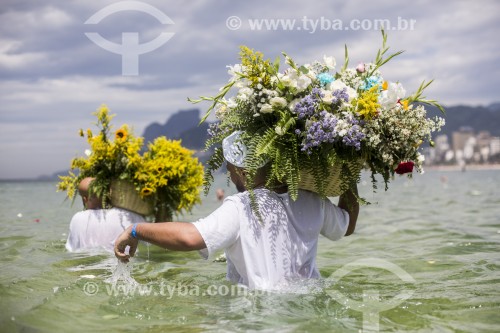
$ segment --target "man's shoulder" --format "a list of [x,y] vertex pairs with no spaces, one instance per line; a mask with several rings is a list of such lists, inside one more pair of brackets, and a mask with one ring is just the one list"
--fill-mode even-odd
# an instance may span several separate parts
[[73,219],[79,219],[87,217],[91,214],[92,210],[83,210],[78,212],[73,215]]
[[325,207],[326,204],[326,206],[333,205],[333,203],[327,198],[323,198],[318,194],[317,193],[305,190],[299,190],[298,196],[295,204],[302,205],[320,207]]
[[121,208],[116,207],[112,207],[112,208],[105,210],[107,211],[106,215],[109,216],[113,216],[113,215],[125,217],[136,220],[144,220],[143,216],[140,215],[134,212]]

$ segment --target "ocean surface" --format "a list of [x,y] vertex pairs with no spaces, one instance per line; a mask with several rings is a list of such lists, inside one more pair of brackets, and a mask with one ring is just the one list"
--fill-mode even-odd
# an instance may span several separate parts
[[[372,203],[362,207],[355,234],[336,242],[320,239],[317,261],[323,279],[304,281],[291,281],[278,292],[257,292],[235,287],[225,281],[225,262],[203,261],[196,252],[180,253],[141,244],[138,255],[127,266],[119,265],[113,255],[98,251],[69,254],[64,248],[70,219],[81,207],[80,201],[65,201],[65,193],[56,193],[54,182],[0,182],[0,332],[237,332],[252,331],[275,332],[356,332],[363,331],[400,332],[500,332],[500,171],[428,171],[411,179],[396,177],[386,193],[381,183],[375,194],[366,175],[359,187],[361,195]],[[211,192],[191,215],[180,216],[179,220],[192,221],[209,213],[220,205]],[[226,187],[225,177],[217,180],[216,187]],[[226,193],[233,193],[234,189],[226,188]]]

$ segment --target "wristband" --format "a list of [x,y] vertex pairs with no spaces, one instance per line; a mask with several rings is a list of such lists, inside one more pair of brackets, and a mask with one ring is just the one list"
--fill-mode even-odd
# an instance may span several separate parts
[[137,239],[137,232],[136,230],[138,223],[135,223],[132,228],[131,232],[131,236],[136,239]]

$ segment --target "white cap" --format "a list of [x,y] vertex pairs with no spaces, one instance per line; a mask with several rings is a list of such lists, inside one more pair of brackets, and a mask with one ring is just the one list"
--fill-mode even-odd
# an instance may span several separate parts
[[[247,148],[240,136],[245,132],[241,131],[236,131],[224,139],[222,143],[223,155],[226,161],[232,164],[237,167],[245,168],[245,161],[247,154]],[[267,164],[270,160],[264,160],[258,167],[258,168],[262,167]]]
[[237,167],[243,168],[244,166],[245,158],[247,154],[247,148],[241,139],[241,135],[243,134],[243,131],[235,131],[230,135],[223,140],[222,144],[223,154],[226,161],[232,164]]

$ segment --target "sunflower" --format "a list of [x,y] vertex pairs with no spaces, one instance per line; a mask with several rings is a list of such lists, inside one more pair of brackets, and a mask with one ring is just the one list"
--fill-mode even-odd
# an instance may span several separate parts
[[152,194],[153,193],[152,189],[145,187],[143,188],[142,188],[141,192],[141,196],[148,196]]
[[122,142],[126,140],[128,135],[127,131],[123,128],[119,129],[115,132],[115,139]]

